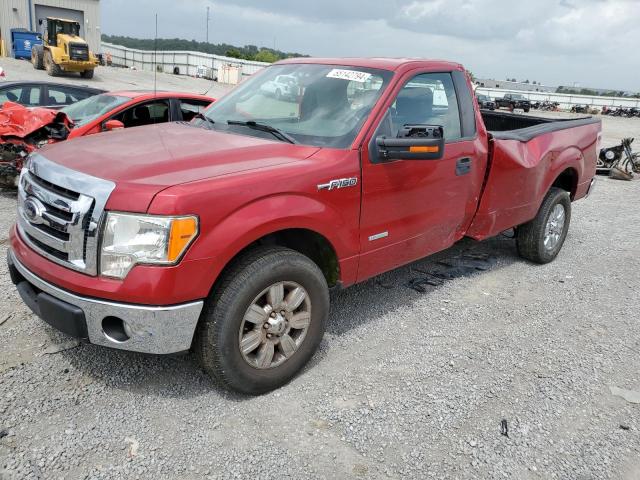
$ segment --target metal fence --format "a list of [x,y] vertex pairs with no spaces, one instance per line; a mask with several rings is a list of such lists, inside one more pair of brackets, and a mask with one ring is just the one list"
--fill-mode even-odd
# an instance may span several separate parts
[[574,105],[587,105],[601,110],[603,106],[612,107],[617,107],[621,106],[626,108],[635,107],[640,107],[640,99],[624,97],[616,97],[594,96],[540,92],[533,92],[514,90],[489,88],[485,87],[478,87],[475,93],[484,94],[493,99],[497,98],[501,98],[506,94],[519,94],[532,101],[537,101],[541,102],[545,101],[556,102],[560,103],[560,108],[569,110]]
[[223,66],[230,65],[240,68],[243,75],[251,75],[270,64],[261,62],[250,61],[199,52],[181,51],[160,51],[156,52],[129,48],[104,42],[102,42],[102,53],[111,54],[113,65],[132,67],[142,70],[153,71],[156,64],[159,70],[166,73],[174,73],[195,76],[197,71],[198,67],[205,67],[216,73],[221,70]]

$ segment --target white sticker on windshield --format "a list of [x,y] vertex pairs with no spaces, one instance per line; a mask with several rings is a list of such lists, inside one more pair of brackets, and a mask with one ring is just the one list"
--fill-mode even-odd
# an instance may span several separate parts
[[370,78],[372,74],[365,72],[358,71],[337,69],[333,69],[325,76],[328,78],[333,78],[364,83]]

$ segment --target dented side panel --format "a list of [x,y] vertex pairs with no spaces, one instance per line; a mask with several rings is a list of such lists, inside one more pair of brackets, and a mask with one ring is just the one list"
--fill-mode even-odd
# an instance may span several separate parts
[[586,125],[544,134],[527,141],[492,139],[492,153],[490,170],[477,213],[466,235],[475,239],[480,240],[496,235],[503,231],[527,222],[534,218],[547,192],[557,178],[568,169],[572,169],[577,179],[573,200],[583,197],[586,190],[584,186],[588,184],[595,174],[597,140],[601,127],[599,123]]

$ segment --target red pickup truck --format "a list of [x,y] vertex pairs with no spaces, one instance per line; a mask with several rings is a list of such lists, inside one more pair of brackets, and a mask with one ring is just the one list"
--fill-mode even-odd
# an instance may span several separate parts
[[[464,68],[457,63],[406,59],[304,59],[285,60],[263,70],[220,99],[198,119],[95,135],[43,148],[29,157],[19,182],[18,220],[10,235],[9,268],[22,298],[39,317],[64,332],[98,345],[163,355],[193,348],[205,369],[229,388],[255,395],[278,387],[292,378],[313,355],[321,339],[329,309],[329,289],[348,286],[442,250],[466,236],[480,241],[515,227],[518,251],[526,259],[540,264],[552,261],[561,249],[569,227],[572,202],[587,196],[593,184],[601,125],[597,119],[554,120],[479,110]],[[260,87],[282,75],[296,78],[299,95],[277,98]]]

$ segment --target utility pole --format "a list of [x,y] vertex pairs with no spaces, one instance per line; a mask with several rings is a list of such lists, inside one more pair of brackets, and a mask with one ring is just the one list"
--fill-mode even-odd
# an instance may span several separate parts
[[209,29],[210,11],[210,6],[207,6],[206,27],[206,42],[208,45],[209,41]]

